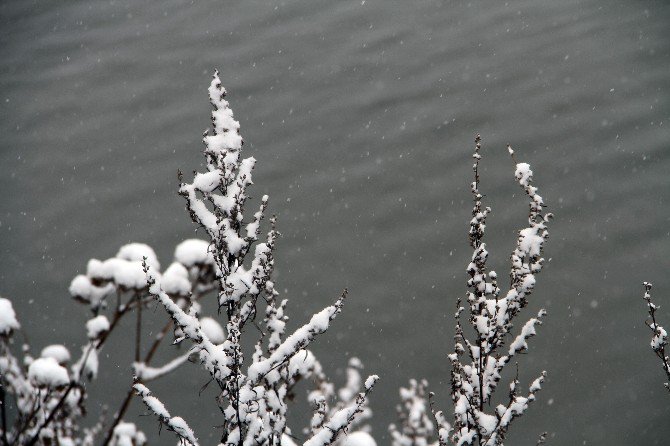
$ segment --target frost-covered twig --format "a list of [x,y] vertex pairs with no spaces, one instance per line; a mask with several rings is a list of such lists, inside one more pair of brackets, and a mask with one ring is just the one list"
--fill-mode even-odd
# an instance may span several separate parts
[[670,358],[666,349],[667,344],[668,346],[668,336],[667,331],[656,321],[656,312],[660,307],[653,303],[650,292],[652,288],[652,284],[648,282],[644,282],[645,293],[643,297],[647,304],[649,316],[649,320],[646,321],[646,324],[653,333],[653,336],[650,345],[657,357],[661,360],[661,365],[669,381],[663,384],[670,392]]

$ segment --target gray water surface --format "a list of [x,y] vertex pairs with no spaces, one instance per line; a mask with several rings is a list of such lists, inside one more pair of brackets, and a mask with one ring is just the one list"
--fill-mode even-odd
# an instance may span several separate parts
[[[670,326],[670,94],[670,4],[660,1],[551,0],[492,2],[355,0],[349,1],[12,1],[0,3],[0,295],[12,298],[35,351],[57,341],[76,349],[83,341],[87,310],[70,299],[66,290],[72,277],[85,270],[87,259],[112,257],[123,243],[149,242],[167,267],[176,243],[195,234],[177,189],[176,169],[189,172],[202,166],[200,134],[210,124],[206,91],[213,68],[218,67],[246,142],[245,151],[259,160],[254,174],[256,198],[268,192],[283,235],[277,251],[277,287],[290,301],[291,325],[296,326],[348,288],[351,295],[344,312],[313,348],[335,380],[342,383],[347,358],[353,354],[382,379],[373,393],[373,432],[380,445],[389,443],[386,426],[395,419],[398,388],[413,377],[428,379],[441,407],[448,411],[449,368],[455,300],[465,294],[465,268],[471,254],[467,242],[473,137],[480,132],[484,140],[481,187],[492,210],[487,235],[492,265],[504,277],[517,231],[525,222],[526,205],[505,148],[511,142],[519,159],[531,163],[541,192],[555,216],[546,253],[548,260],[526,315],[545,307],[550,313],[520,364],[520,378],[527,383],[546,368],[550,376],[536,403],[511,427],[509,445],[534,445],[540,432],[549,431],[549,445],[668,445],[670,436],[670,398],[662,386],[664,375],[650,348],[641,281],[653,280],[661,318]],[[217,410],[208,392],[195,396],[208,377],[193,364],[181,381],[155,383],[152,387],[174,413],[183,415],[206,445],[217,441]],[[129,321],[110,343],[91,398],[117,408],[130,380],[132,325]],[[138,419],[150,438],[157,438],[158,425],[151,416]],[[136,401],[129,419],[144,412]],[[174,441],[165,431],[155,444]],[[295,418],[306,424],[304,405]],[[164,320],[164,311],[154,308],[156,321]]]

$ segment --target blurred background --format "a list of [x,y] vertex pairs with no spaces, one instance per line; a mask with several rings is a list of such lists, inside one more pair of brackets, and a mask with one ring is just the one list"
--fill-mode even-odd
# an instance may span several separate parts
[[[427,378],[441,408],[450,412],[448,353],[453,349],[453,313],[457,296],[465,296],[465,269],[471,254],[467,241],[473,138],[478,131],[483,137],[482,189],[491,208],[487,235],[492,266],[505,278],[517,230],[525,224],[527,206],[505,147],[512,143],[518,160],[531,163],[539,189],[555,216],[545,254],[548,260],[524,318],[545,307],[549,316],[518,365],[524,384],[546,369],[550,375],[536,404],[510,428],[509,445],[534,445],[540,433],[547,430],[550,445],[667,445],[670,434],[670,398],[662,386],[665,377],[649,346],[642,280],[654,281],[660,319],[670,326],[670,4],[662,1],[548,0],[495,2],[355,0],[219,1],[6,1],[0,3],[0,295],[11,298],[35,353],[49,343],[62,342],[76,352],[85,339],[86,308],[69,299],[69,280],[85,271],[87,259],[113,257],[121,245],[133,241],[151,244],[166,267],[178,242],[198,235],[177,192],[177,168],[188,173],[203,166],[201,134],[209,125],[208,87],[213,69],[218,67],[245,140],[245,154],[257,158],[255,197],[268,193],[282,233],[277,252],[276,286],[289,301],[290,327],[296,327],[348,288],[351,296],[342,315],[313,348],[335,382],[343,383],[347,357],[356,356],[381,379],[372,396],[373,433],[380,445],[389,443],[386,426],[394,420],[399,387],[410,378]],[[205,444],[216,444],[220,419],[211,393],[196,394],[208,378],[198,365],[189,365],[179,381],[166,379],[151,386],[173,412],[186,418]],[[128,321],[104,349],[99,380],[92,385],[92,422],[104,401],[114,413],[130,382],[132,323]],[[174,441],[165,430],[158,441],[158,423],[135,401],[131,413],[155,444]],[[296,408],[294,432],[309,421],[305,404]],[[151,309],[157,324],[167,318],[162,308]],[[163,347],[162,359],[174,357],[173,347]]]

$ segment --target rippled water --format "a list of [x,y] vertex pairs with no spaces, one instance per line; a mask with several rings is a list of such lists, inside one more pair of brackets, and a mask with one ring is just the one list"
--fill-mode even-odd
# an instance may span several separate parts
[[[489,221],[489,245],[497,271],[503,273],[526,209],[504,146],[511,142],[519,158],[530,162],[547,203],[556,216],[546,254],[551,259],[541,276],[528,313],[545,306],[550,313],[519,367],[524,381],[546,368],[550,377],[537,403],[511,430],[508,444],[533,445],[540,432],[549,431],[551,445],[662,445],[670,439],[670,404],[659,365],[649,348],[641,281],[654,280],[662,318],[670,325],[670,228],[670,100],[670,7],[666,2],[592,0],[483,2],[429,1],[246,1],[242,2],[4,1],[0,6],[0,166],[0,293],[13,299],[35,350],[56,340],[74,347],[82,341],[86,310],[68,299],[67,285],[91,257],[107,258],[128,241],[149,242],[167,265],[175,243],[194,234],[177,191],[176,169],[188,172],[201,166],[200,134],[209,124],[206,90],[213,67],[220,69],[250,154],[257,158],[255,195],[269,193],[283,233],[277,257],[277,285],[290,300],[295,326],[348,287],[351,297],[342,316],[314,348],[337,381],[349,355],[360,356],[369,371],[383,376],[373,395],[374,432],[380,444],[387,444],[386,425],[394,420],[397,389],[411,377],[426,377],[446,410],[452,335],[451,317],[457,296],[464,294],[472,139],[478,131],[484,136],[483,189],[494,212]],[[153,385],[175,413],[183,414],[207,444],[214,441],[218,419],[209,395],[191,398],[207,377],[194,365],[184,382]],[[122,338],[106,350],[120,366],[104,370],[94,392],[115,408],[130,378]],[[140,420],[147,433],[157,433],[153,418]]]

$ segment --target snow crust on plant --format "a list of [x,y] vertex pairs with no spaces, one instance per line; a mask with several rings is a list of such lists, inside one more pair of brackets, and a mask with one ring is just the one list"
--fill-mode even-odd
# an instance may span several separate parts
[[30,365],[28,371],[28,377],[36,386],[55,387],[64,386],[69,383],[69,378],[67,370],[59,364],[57,360],[52,357],[45,357],[34,360]]
[[189,274],[185,266],[181,263],[177,262],[173,262],[164,272],[161,278],[161,286],[164,291],[171,295],[186,296],[191,292],[191,283],[189,279]]
[[6,335],[10,334],[12,330],[15,330],[21,328],[17,318],[10,300],[0,297],[0,335]]
[[373,437],[369,433],[362,431],[356,431],[346,435],[342,442],[342,446],[377,446],[377,444]]
[[214,344],[222,344],[226,340],[226,336],[223,329],[219,323],[214,319],[210,317],[204,317],[200,319],[201,327],[205,334],[210,340]]
[[[131,243],[121,247],[116,256],[103,261],[92,259],[87,264],[87,276],[90,282],[109,283],[127,290],[141,290],[147,287],[144,264],[155,271],[160,271],[160,264],[155,253],[151,247],[142,243]],[[83,279],[76,278],[71,285],[71,293],[75,295],[86,291],[86,285]],[[105,291],[113,292],[114,288],[106,287]]]
[[197,239],[188,239],[177,245],[174,255],[175,260],[188,268],[201,264],[201,265],[208,264],[214,265],[214,258],[212,254],[209,250],[209,243],[203,240]]
[[110,323],[106,316],[103,315],[99,315],[91,319],[86,322],[87,335],[89,339],[95,339],[99,338],[102,333],[109,331],[110,327]]
[[96,311],[105,305],[105,298],[112,294],[115,289],[114,285],[110,283],[95,285],[89,276],[85,275],[77,275],[71,282],[69,289],[69,293],[77,300],[90,304],[92,310]]
[[366,381],[365,392],[359,394],[354,402],[346,405],[330,415],[329,419],[324,423],[315,431],[310,439],[303,443],[304,446],[325,446],[333,443],[337,437],[339,433],[345,431],[349,425],[353,423],[357,415],[361,410],[365,403],[367,393],[370,391],[378,379],[377,375],[371,375]]
[[139,431],[134,423],[125,422],[121,422],[114,428],[110,446],[142,446],[148,443],[146,437],[141,431]]
[[[533,173],[531,169],[529,164],[525,163],[516,163],[515,176],[521,185],[525,187],[529,186],[532,179]],[[511,153],[513,154],[513,150]]]
[[151,367],[142,362],[137,362],[133,363],[133,367],[135,379],[142,382],[148,382],[174,372],[177,368],[183,364],[189,359],[191,352],[177,357],[160,367]]
[[160,264],[154,250],[149,245],[142,243],[131,243],[125,245],[120,248],[116,255],[116,258],[134,262],[139,262],[146,261],[147,265],[156,271],[160,270]]
[[[302,350],[303,346],[307,345],[313,340],[315,336],[324,332],[328,329],[329,323],[340,311],[343,301],[342,299],[336,305],[328,307],[313,316],[308,324],[301,327],[288,337],[283,343],[279,345],[269,357],[260,361],[256,362],[249,367],[248,375],[251,382],[256,382],[267,375],[280,364],[285,362]],[[272,376],[267,379],[273,379],[276,377]]]
[[146,287],[146,276],[144,272],[141,260],[128,260],[114,257],[103,261],[95,259],[90,260],[87,267],[87,275],[91,278],[101,281],[112,281],[117,285],[127,289],[142,289]]
[[40,358],[53,358],[61,365],[65,364],[70,361],[71,357],[69,350],[64,346],[60,344],[53,344],[43,348],[40,354]]

